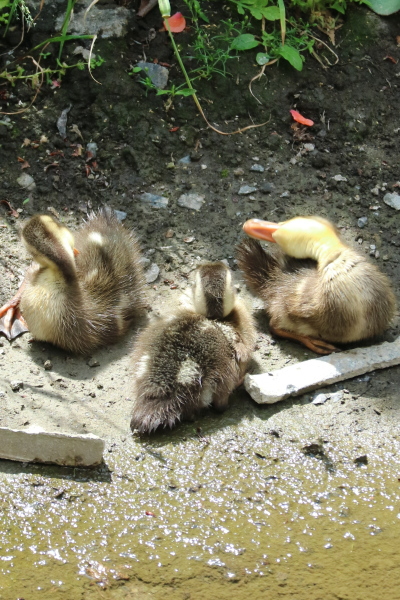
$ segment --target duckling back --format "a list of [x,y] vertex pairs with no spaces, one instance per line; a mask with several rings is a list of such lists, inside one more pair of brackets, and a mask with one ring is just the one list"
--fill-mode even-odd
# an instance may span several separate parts
[[[179,312],[173,316],[162,318],[149,326],[138,336],[132,356],[133,382],[133,397],[134,405],[131,422],[132,430],[136,429],[140,432],[151,432],[161,427],[172,427],[182,420],[193,419],[203,408],[212,406],[218,410],[224,410],[227,406],[229,396],[241,381],[247,368],[251,355],[255,339],[255,328],[249,312],[237,299],[228,315],[217,319],[208,318],[202,314],[187,310]],[[205,296],[213,310],[223,304],[223,299],[212,303],[207,287]],[[221,289],[216,281],[215,290]],[[227,294],[226,288],[222,296]]]
[[268,247],[264,249],[258,241],[251,239],[243,239],[237,250],[237,260],[246,282],[253,291],[265,301],[267,311],[271,317],[270,326],[274,329],[289,331],[304,336],[310,336],[331,342],[348,343],[381,335],[389,325],[395,313],[396,305],[395,297],[388,278],[364,256],[345,245],[324,264],[320,265],[314,260],[293,258],[284,253],[279,247]]
[[84,226],[75,234],[75,243],[78,253],[76,260],[77,273],[84,295],[84,301],[92,321],[97,324],[96,329],[100,344],[111,343],[126,332],[132,322],[145,308],[145,284],[141,253],[138,240],[133,232],[126,229],[117,219],[114,212],[108,209],[103,209],[97,213],[92,213]]
[[[103,209],[96,213],[91,214],[82,228],[76,232],[75,240],[70,232],[49,217],[38,216],[32,219],[41,219],[47,229],[47,243],[38,241],[29,229],[30,221],[24,229],[23,238],[35,261],[28,273],[21,300],[21,309],[30,331],[36,339],[50,342],[66,350],[87,355],[98,347],[115,342],[127,329],[135,317],[143,310],[145,303],[144,278],[139,245],[135,236],[119,223],[113,212],[107,209]],[[44,250],[49,243],[52,252]],[[54,234],[58,227],[62,233]],[[50,219],[52,223],[47,223],[46,219]]]

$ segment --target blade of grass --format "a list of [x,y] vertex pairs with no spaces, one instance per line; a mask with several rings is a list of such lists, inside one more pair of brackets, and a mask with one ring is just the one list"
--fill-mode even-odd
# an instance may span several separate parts
[[284,2],[283,0],[278,0],[278,4],[280,15],[281,33],[282,45],[286,44],[285,43],[286,31],[286,12]]

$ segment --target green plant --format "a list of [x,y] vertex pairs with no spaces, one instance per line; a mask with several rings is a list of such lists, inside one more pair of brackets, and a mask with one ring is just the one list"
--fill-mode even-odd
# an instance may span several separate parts
[[250,125],[246,127],[230,133],[223,132],[210,124],[206,117],[196,94],[196,91],[193,87],[192,82],[183,63],[179,50],[175,42],[169,23],[168,19],[171,13],[169,0],[158,0],[161,14],[164,20],[164,24],[168,33],[175,55],[185,79],[189,90],[191,91],[192,98],[202,117],[209,127],[216,132],[223,135],[231,135],[244,132],[245,130],[259,127],[265,125],[268,121],[264,123],[256,125]]
[[[28,28],[33,24],[33,20],[30,11],[25,2],[25,0],[0,0],[0,24],[3,23],[5,24],[5,29],[3,34],[3,38],[6,35],[11,23],[12,19],[18,17],[18,11],[22,16],[22,17],[26,22]],[[2,12],[7,11],[9,12]]]

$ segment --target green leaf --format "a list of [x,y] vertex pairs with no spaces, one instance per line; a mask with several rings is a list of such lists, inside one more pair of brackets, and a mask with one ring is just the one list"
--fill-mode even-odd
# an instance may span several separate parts
[[240,51],[247,50],[251,49],[259,45],[259,42],[256,40],[254,35],[250,34],[241,34],[234,39],[231,44],[231,49]]
[[265,18],[266,19],[272,21],[281,19],[280,18],[280,11],[278,6],[272,6],[266,8],[262,10],[262,13]]
[[197,92],[194,89],[186,88],[179,90],[176,93],[176,95],[181,95],[186,97],[192,95]]
[[301,71],[303,67],[303,60],[298,50],[286,44],[278,49],[278,54],[283,58],[289,62],[296,70]]
[[257,53],[256,57],[256,61],[258,65],[262,66],[270,61],[270,57],[268,54],[259,52],[261,53]]
[[389,15],[394,13],[400,10],[400,0],[368,0],[367,4],[369,5],[372,10],[378,14],[383,15]]
[[10,0],[0,0],[0,10],[6,7],[11,6],[10,2],[8,1]]

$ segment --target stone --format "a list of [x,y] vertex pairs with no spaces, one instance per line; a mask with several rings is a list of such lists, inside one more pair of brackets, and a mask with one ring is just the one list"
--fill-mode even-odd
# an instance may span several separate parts
[[400,364],[400,337],[391,343],[387,342],[365,348],[358,348],[294,364],[275,371],[255,375],[247,374],[244,381],[246,390],[257,403],[274,403],[292,396],[296,396],[318,388],[364,374],[371,371]]
[[333,175],[332,179],[339,182],[346,182],[347,180],[348,179],[340,174],[338,174],[334,176]]
[[136,65],[143,70],[147,77],[149,77],[154,86],[160,89],[164,89],[168,82],[169,72],[167,68],[162,66],[158,64],[140,61]]
[[97,143],[93,142],[89,142],[86,147],[86,151],[88,155],[87,160],[95,159],[97,155],[98,147]]
[[15,392],[20,390],[24,388],[24,384],[22,381],[16,380],[14,380],[10,382],[10,386],[12,390],[13,391]]
[[155,281],[158,277],[160,272],[160,270],[157,264],[156,263],[152,263],[150,267],[146,270],[145,274],[145,278],[147,283],[151,283]]
[[146,193],[142,193],[139,197],[142,202],[149,205],[153,208],[166,208],[168,205],[168,198],[161,196],[145,192]]
[[53,366],[51,360],[46,360],[43,365],[45,370],[51,370]]
[[17,183],[25,190],[29,191],[33,191],[36,187],[36,185],[32,176],[27,173],[23,172],[21,176],[17,178]]
[[4,459],[25,462],[31,462],[79,467],[95,467],[103,462],[104,440],[92,434],[69,434],[43,431],[39,427],[28,430],[19,430],[0,427],[0,457]]
[[318,394],[313,398],[312,403],[315,405],[319,405],[323,404],[328,400],[328,396],[325,394],[322,393]]
[[246,185],[242,185],[244,186],[241,186],[238,192],[239,195],[247,195],[257,191],[257,188],[253,186]]
[[265,169],[262,165],[258,164],[253,164],[250,168],[251,171],[258,172],[264,172]]
[[177,201],[178,205],[182,207],[188,208],[194,210],[200,210],[204,202],[204,196],[196,193],[185,194],[181,195]]
[[360,217],[357,222],[357,224],[359,228],[363,228],[367,225],[368,221],[368,217],[367,217],[363,216],[365,217]]
[[396,193],[386,193],[383,199],[386,204],[391,207],[397,210],[400,210],[400,195]]
[[117,219],[121,222],[126,219],[127,215],[127,213],[123,211],[114,209],[114,213]]
[[274,188],[274,185],[271,183],[267,182],[260,184],[260,191],[265,194],[268,194],[272,192]]
[[100,365],[99,361],[93,358],[90,358],[87,362],[86,364],[90,367],[92,368],[100,366]]

